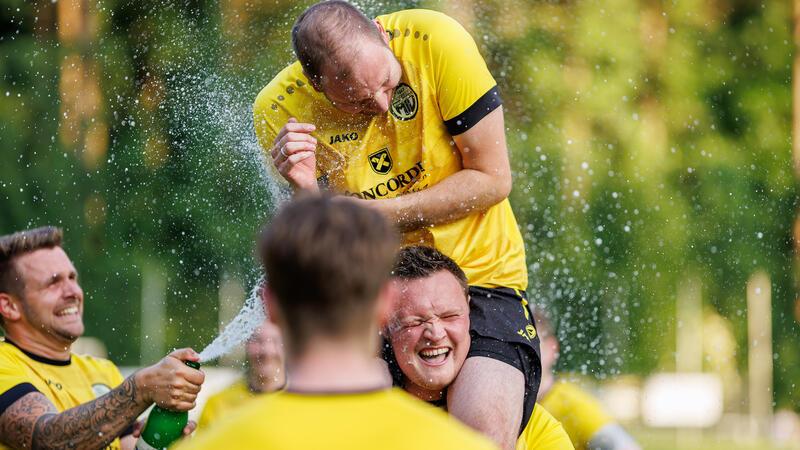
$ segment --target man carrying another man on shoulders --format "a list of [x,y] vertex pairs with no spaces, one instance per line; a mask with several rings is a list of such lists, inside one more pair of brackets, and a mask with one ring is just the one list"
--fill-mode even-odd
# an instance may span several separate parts
[[275,167],[297,192],[332,191],[378,211],[403,232],[403,243],[431,245],[455,260],[467,275],[470,286],[472,345],[457,379],[450,385],[447,400],[450,413],[490,437],[503,448],[512,449],[532,414],[541,374],[538,338],[525,301],[527,269],[522,238],[507,198],[512,181],[506,145],[502,104],[495,83],[473,39],[459,23],[443,14],[425,10],[399,11],[371,20],[347,2],[334,0],[310,6],[297,20],[292,30],[292,42],[298,61],[280,72],[259,94],[254,105],[254,123],[260,143],[269,152]]

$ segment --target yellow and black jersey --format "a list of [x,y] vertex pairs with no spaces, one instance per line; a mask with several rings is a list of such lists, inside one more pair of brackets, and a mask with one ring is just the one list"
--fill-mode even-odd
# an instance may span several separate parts
[[[317,140],[317,174],[320,184],[335,192],[365,199],[384,199],[422,190],[434,185],[463,168],[459,150],[451,138],[468,130],[501,104],[496,84],[470,35],[458,22],[441,13],[427,10],[407,10],[381,16],[377,18],[390,37],[389,46],[402,66],[403,76],[393,95],[389,112],[378,116],[355,115],[339,111],[321,94],[310,86],[298,61],[281,71],[258,95],[254,104],[254,123],[259,142],[265,150],[271,148],[276,135],[290,117],[316,125],[314,136]],[[525,290],[527,284],[524,245],[508,199],[484,211],[446,224],[424,228],[404,235],[405,243],[433,246],[454,259],[465,272],[471,285],[486,287],[506,287]]]
[[386,450],[407,450],[425,448],[470,450],[495,448],[492,443],[441,411],[418,400],[398,389],[384,389],[354,393],[302,393],[287,391],[262,395],[221,420],[208,430],[178,445],[177,449],[186,450],[232,448],[245,449],[301,450],[305,449],[350,450],[363,450],[379,448]]
[[[72,354],[69,360],[60,361],[39,356],[23,350],[7,339],[0,341],[0,414],[20,398],[31,392],[39,392],[45,395],[60,412],[91,401],[108,392],[122,383],[123,378],[116,366],[108,360],[81,355]],[[107,448],[120,449],[120,439],[115,439]],[[130,430],[122,435],[129,434]]]
[[567,381],[556,381],[540,402],[557,420],[561,422],[576,449],[581,450],[587,449],[592,437],[605,426],[614,423],[613,419],[607,414],[598,400],[575,384]]
[[568,435],[565,431],[561,423],[557,420],[540,404],[536,404],[528,424],[523,431],[517,442],[517,450],[574,450],[573,445]]
[[230,414],[230,412],[242,406],[259,395],[250,390],[245,379],[241,379],[226,388],[210,397],[205,404],[198,421],[198,430],[204,430],[222,418]]

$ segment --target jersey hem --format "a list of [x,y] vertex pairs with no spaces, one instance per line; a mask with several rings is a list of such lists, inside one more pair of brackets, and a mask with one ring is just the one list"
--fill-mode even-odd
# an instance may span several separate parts
[[502,99],[500,98],[497,86],[495,85],[462,113],[444,122],[446,128],[451,136],[455,136],[466,132],[486,116],[502,104]]

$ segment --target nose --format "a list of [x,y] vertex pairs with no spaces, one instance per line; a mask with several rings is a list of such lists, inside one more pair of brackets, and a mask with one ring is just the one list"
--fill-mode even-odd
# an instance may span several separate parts
[[423,336],[428,340],[432,342],[437,342],[441,340],[445,337],[445,331],[443,325],[438,319],[434,319],[426,323],[425,331]]
[[72,299],[80,299],[82,296],[82,290],[80,286],[76,280],[68,280],[64,283],[63,292],[65,297]]

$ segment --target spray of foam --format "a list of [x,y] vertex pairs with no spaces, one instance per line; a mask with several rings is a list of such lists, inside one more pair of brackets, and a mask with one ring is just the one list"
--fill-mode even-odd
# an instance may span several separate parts
[[[276,206],[290,198],[288,186],[276,179],[255,136],[251,103],[252,99],[247,90],[222,76],[211,75],[185,86],[176,93],[175,108],[188,132],[200,139],[205,139],[213,151],[225,151],[242,174],[257,170],[261,185],[248,189],[248,193],[260,199],[255,203],[263,205],[258,213],[268,218]],[[201,362],[205,363],[226,354],[244,343],[267,317],[260,296],[260,290],[264,282],[263,276],[255,285],[240,311],[215,339],[200,353]]]
[[200,362],[203,363],[216,359],[223,355],[228,353],[233,349],[243,344],[262,323],[266,320],[267,316],[265,309],[261,300],[261,291],[263,284],[263,277],[251,291],[242,308],[236,316],[225,328],[222,333],[213,340],[200,354]]

